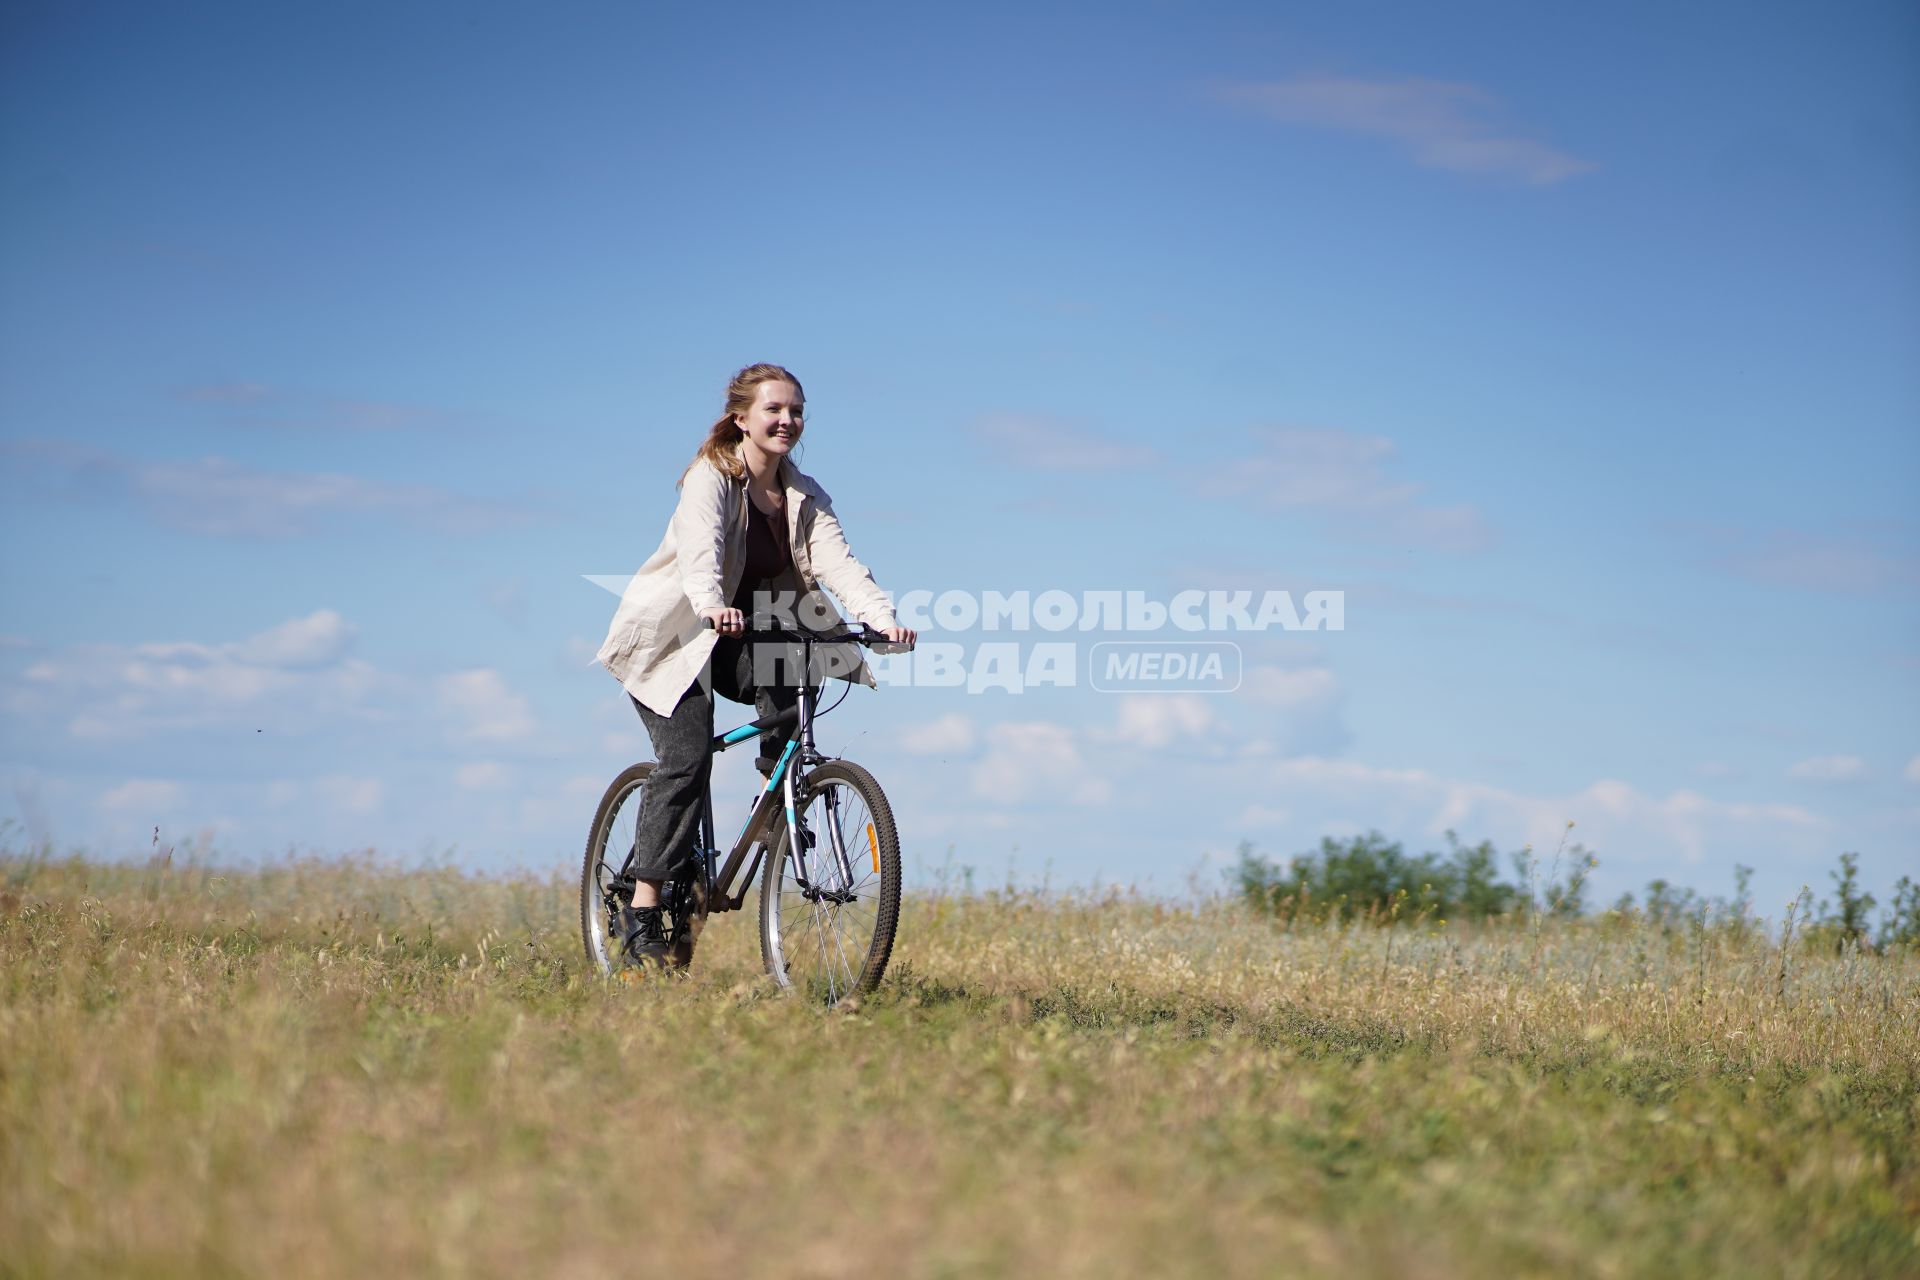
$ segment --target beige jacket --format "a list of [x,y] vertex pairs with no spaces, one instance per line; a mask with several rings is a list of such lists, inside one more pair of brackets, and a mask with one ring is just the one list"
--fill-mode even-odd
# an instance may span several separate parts
[[[681,696],[703,673],[718,636],[701,618],[701,611],[726,607],[741,583],[748,504],[744,486],[701,458],[687,474],[662,543],[629,582],[597,658],[634,698],[659,715],[671,715]],[[779,585],[799,593],[799,618],[829,620],[829,630],[844,625],[820,589],[823,584],[862,621],[879,629],[897,626],[890,598],[876,585],[869,570],[852,555],[825,490],[786,460],[781,467],[795,579]],[[830,670],[873,686],[875,681],[853,645],[839,645]]]

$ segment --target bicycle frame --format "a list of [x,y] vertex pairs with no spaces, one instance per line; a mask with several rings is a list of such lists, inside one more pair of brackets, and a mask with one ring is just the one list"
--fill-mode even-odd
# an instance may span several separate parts
[[[802,650],[796,706],[714,736],[709,749],[715,756],[742,742],[752,740],[792,716],[796,724],[755,805],[722,862],[715,837],[711,782],[703,798],[700,829],[699,870],[708,889],[705,908],[707,912],[740,910],[771,841],[775,817],[783,818],[791,835],[796,881],[814,893],[808,861],[813,842],[797,812],[799,770],[827,761],[815,748],[813,729],[815,690],[809,681],[813,668],[813,646],[820,640],[808,633],[780,631],[747,634],[799,642]],[[855,881],[837,822],[828,824],[833,857],[842,887]],[[822,889],[823,896],[838,897],[836,890]],[[837,798],[829,794],[827,804],[837,809]]]

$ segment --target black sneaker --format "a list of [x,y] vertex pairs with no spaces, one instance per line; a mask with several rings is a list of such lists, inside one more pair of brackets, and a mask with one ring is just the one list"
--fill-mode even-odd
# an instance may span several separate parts
[[666,967],[669,962],[669,947],[665,938],[661,912],[658,906],[643,908],[621,908],[619,923],[624,935],[622,953],[626,964],[637,967]]

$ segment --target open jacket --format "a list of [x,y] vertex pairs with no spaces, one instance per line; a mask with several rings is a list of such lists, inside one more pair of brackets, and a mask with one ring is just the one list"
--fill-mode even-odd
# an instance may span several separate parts
[[[727,607],[741,583],[749,506],[744,481],[731,478],[703,458],[696,461],[683,480],[679,501],[660,545],[629,582],[597,658],[634,698],[659,715],[670,716],[682,695],[702,674],[719,635],[700,618],[703,610]],[[827,619],[831,630],[845,625],[819,588],[824,585],[863,622],[880,629],[897,626],[890,599],[875,583],[869,570],[852,555],[825,490],[785,459],[780,463],[793,565],[789,581],[775,581],[774,588],[797,593],[799,619]],[[830,659],[829,671],[874,686],[874,678],[852,645],[841,645]]]

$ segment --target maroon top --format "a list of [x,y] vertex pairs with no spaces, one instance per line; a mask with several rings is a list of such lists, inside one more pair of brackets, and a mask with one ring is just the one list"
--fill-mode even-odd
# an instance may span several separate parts
[[749,513],[744,551],[744,565],[740,584],[730,605],[751,615],[755,591],[773,589],[770,581],[793,566],[787,523],[783,512],[770,517],[748,498]]

